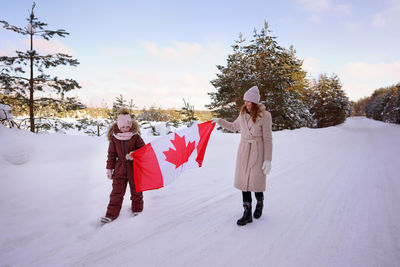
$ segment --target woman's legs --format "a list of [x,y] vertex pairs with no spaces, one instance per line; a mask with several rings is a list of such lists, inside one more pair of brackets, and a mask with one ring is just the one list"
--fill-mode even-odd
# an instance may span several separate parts
[[[250,191],[242,191],[243,202],[252,202],[252,198],[251,193]],[[255,192],[255,196],[257,200],[263,200],[264,196],[263,192]]]
[[243,202],[250,202],[250,203],[252,202],[252,198],[251,193],[250,191],[242,191],[242,194]]

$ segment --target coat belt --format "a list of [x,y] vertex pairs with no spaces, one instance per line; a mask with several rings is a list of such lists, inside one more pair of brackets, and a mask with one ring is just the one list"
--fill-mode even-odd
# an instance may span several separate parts
[[[250,150],[249,152],[249,156],[248,167],[250,168],[254,166],[256,164],[258,156],[257,141],[263,141],[262,136],[256,136],[258,137],[248,138],[241,138],[241,142],[248,143],[249,145],[245,146]],[[242,162],[245,163],[245,162],[246,161]],[[245,165],[244,167],[246,167]]]

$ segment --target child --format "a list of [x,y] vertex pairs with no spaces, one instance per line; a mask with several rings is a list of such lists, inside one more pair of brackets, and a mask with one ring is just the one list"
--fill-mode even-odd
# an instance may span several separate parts
[[110,195],[110,200],[105,217],[101,218],[101,223],[108,223],[116,219],[119,215],[127,185],[129,183],[131,194],[131,208],[134,215],[136,215],[143,210],[143,196],[142,192],[136,192],[134,181],[132,158],[130,154],[134,151],[145,145],[145,144],[141,137],[138,135],[139,127],[136,121],[131,119],[128,108],[120,109],[117,121],[109,128],[108,133],[109,144],[106,171],[107,177],[113,180],[112,187],[112,191]]

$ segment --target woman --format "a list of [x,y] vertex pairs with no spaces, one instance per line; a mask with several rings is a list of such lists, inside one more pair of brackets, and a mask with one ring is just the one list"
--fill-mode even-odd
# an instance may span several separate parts
[[245,102],[237,119],[232,123],[222,119],[216,118],[212,120],[224,128],[234,132],[240,129],[241,139],[238,150],[237,156],[234,187],[242,191],[244,212],[242,217],[237,222],[238,225],[245,225],[252,222],[252,199],[251,192],[255,192],[255,196],[257,200],[257,204],[254,214],[254,218],[260,218],[262,214],[264,196],[263,196],[266,186],[266,175],[268,175],[271,169],[272,153],[272,121],[271,114],[267,111],[263,105],[259,103],[260,99],[259,90],[257,86],[253,86],[245,93],[243,99]]

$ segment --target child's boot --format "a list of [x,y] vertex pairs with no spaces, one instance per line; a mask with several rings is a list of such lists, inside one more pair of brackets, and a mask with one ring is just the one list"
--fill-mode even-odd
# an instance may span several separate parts
[[108,223],[112,222],[113,220],[113,219],[106,217],[102,217],[101,219],[101,223],[105,224]]

